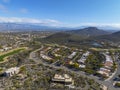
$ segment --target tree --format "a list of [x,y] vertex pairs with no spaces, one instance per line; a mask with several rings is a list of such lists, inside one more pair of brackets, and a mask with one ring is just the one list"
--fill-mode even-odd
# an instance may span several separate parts
[[120,79],[120,74],[118,76]]
[[120,83],[116,83],[115,86],[120,87]]
[[74,68],[78,69],[79,68],[79,64],[78,63],[74,63]]

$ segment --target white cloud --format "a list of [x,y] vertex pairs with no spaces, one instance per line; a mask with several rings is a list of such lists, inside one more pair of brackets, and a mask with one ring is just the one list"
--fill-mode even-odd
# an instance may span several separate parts
[[4,3],[9,3],[11,1],[9,0],[3,0]]
[[53,26],[59,26],[62,24],[60,22],[56,20],[46,19],[43,20],[39,19],[29,18],[25,18],[11,17],[0,17],[0,22],[3,23],[27,23],[40,25]]
[[72,25],[66,24],[68,28],[69,27],[74,27],[72,28],[76,27],[86,26],[90,27],[88,26],[99,27],[107,27],[116,28],[120,28],[120,23],[79,23],[81,24],[76,24]]
[[19,12],[24,13],[28,13],[28,10],[25,8],[23,8],[19,10],[21,11]]
[[7,9],[4,5],[0,4],[0,11],[5,12],[7,12]]
[[106,26],[111,27],[120,28],[120,23],[101,23],[103,24],[99,23],[90,23],[86,25],[93,26],[104,27],[108,27]]
[[120,29],[120,23],[85,23],[75,24],[73,25],[72,23],[72,25],[64,23],[62,23],[56,20],[50,19],[41,19],[29,18],[25,18],[11,17],[0,17],[0,23],[26,23],[38,25],[54,26],[57,27],[73,27],[74,28],[75,27],[88,26],[103,27],[116,28]]

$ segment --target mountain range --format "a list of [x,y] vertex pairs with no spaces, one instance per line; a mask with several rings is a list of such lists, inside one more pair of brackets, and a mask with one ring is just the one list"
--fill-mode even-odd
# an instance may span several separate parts
[[95,27],[88,27],[86,28],[75,30],[66,31],[66,33],[79,35],[89,37],[90,36],[94,36],[105,35],[111,33],[109,31],[105,31],[101,29],[99,29]]
[[25,23],[0,23],[0,30],[1,32],[5,31],[3,32],[9,31],[13,32],[20,31],[56,31],[58,32],[54,34],[45,38],[45,40],[55,42],[75,42],[73,43],[84,41],[82,40],[86,41],[84,40],[90,40],[94,41],[92,40],[103,41],[111,41],[116,42],[120,41],[119,36],[120,38],[120,31],[112,30],[101,29],[96,27],[87,27],[87,29],[84,25],[84,28],[80,28],[79,26],[80,29],[77,28],[79,27],[75,28],[61,27],[48,26],[35,24]]
[[57,31],[61,30],[60,31],[64,30],[68,30],[71,28],[62,27],[58,27],[43,25],[34,24],[26,23],[0,23],[0,31],[54,31],[59,30]]
[[87,27],[89,28],[85,28],[77,30],[72,30],[68,31],[58,32],[45,38],[45,40],[53,42],[60,42],[69,43],[67,42],[71,43],[70,42],[74,43],[78,43],[82,41],[111,41],[116,42],[120,41],[119,36],[120,38],[120,31],[114,33],[99,29],[95,27]]
[[93,39],[101,41],[107,41],[118,42],[116,43],[120,42],[120,37],[119,39],[120,35],[120,31],[113,33],[112,34],[99,36],[92,38]]
[[[78,30],[78,32],[80,28],[82,30],[82,28],[86,28],[87,29],[86,27],[89,27],[87,26],[73,27],[68,27],[62,26],[64,27],[60,26],[52,26],[40,24],[33,23],[35,24],[31,23],[8,23],[10,22],[6,23],[2,23],[1,21],[0,26],[0,31],[69,31],[69,29],[72,33],[72,30]],[[99,29],[103,29],[103,30],[111,32],[115,32],[119,30],[120,29],[118,29],[111,27],[108,26],[108,28],[104,26],[102,27],[98,27]],[[80,31],[82,32],[84,31]],[[94,33],[93,31],[92,33]],[[97,28],[96,29],[97,31]]]

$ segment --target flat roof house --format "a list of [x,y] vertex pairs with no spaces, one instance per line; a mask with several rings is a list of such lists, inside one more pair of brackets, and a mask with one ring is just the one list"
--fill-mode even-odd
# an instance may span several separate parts
[[41,57],[46,60],[51,60],[52,58],[46,55],[42,54],[40,54]]
[[14,67],[12,68],[11,68],[5,71],[4,74],[5,76],[9,77],[19,73],[20,69],[19,67]]
[[99,73],[108,77],[109,77],[110,73],[110,70],[105,68],[99,68],[101,69],[97,72]]
[[70,59],[72,59],[77,53],[78,52],[73,52],[72,54],[67,57]]
[[101,86],[100,84],[100,88],[103,90],[108,90],[108,87],[102,84]]
[[113,66],[113,62],[109,61],[106,61],[104,65],[105,67],[109,69]]
[[61,83],[68,84],[72,84],[73,80],[72,77],[71,77],[67,74],[59,75],[61,74],[55,74],[53,78],[52,79],[53,82]]
[[82,57],[77,61],[80,63],[84,64],[86,60],[90,53],[88,50],[87,52],[82,55]]

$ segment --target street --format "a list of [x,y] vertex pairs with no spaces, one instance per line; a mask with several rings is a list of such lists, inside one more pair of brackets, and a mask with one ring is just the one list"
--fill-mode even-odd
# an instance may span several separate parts
[[38,58],[35,57],[35,52],[36,52],[42,49],[44,47],[42,46],[41,48],[34,51],[30,53],[30,54],[29,58],[32,59],[37,63],[42,63],[43,65],[51,67],[57,69],[62,69],[68,71],[72,73],[78,74],[85,77],[92,79],[96,80],[95,81],[108,87],[108,90],[120,90],[120,88],[116,88],[113,86],[113,82],[115,82],[112,80],[120,74],[120,65],[118,60],[118,63],[117,61],[118,65],[117,69],[115,73],[110,79],[106,81],[104,80],[105,81],[99,80],[99,78],[98,77],[91,75],[87,75],[82,71],[74,71],[70,69],[66,68],[68,67],[62,66],[58,67],[53,64],[48,64],[44,62]]

